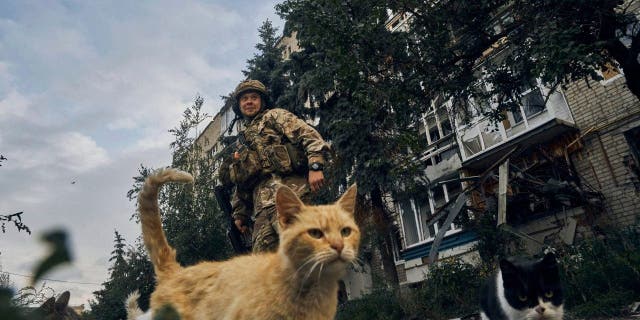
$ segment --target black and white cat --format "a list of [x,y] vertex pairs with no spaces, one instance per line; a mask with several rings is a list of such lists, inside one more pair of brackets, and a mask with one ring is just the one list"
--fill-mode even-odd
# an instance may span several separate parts
[[518,258],[504,259],[500,261],[500,268],[496,274],[487,281],[481,289],[481,316],[483,320],[521,320],[563,319],[564,312],[562,291],[556,259],[552,253],[547,253],[542,259],[534,260]]

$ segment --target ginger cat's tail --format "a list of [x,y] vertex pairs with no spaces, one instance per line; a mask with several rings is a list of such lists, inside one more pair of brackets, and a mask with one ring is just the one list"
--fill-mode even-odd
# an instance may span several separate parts
[[192,183],[194,179],[189,173],[175,169],[168,168],[166,169],[161,169],[148,176],[141,191],[138,196],[138,204],[144,242],[154,267],[155,273],[157,278],[161,278],[164,274],[172,273],[180,269],[180,265],[176,262],[176,252],[168,243],[162,227],[158,202],[158,193],[161,186],[167,182]]
[[138,291],[137,290],[133,292],[126,298],[125,303],[125,308],[127,312],[127,320],[136,320],[141,316],[143,315],[143,311],[140,309],[137,301],[140,297],[140,295]]

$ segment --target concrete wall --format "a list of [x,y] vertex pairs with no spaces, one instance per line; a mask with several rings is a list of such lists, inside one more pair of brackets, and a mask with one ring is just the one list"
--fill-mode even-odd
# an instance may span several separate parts
[[361,267],[347,269],[347,275],[342,279],[344,280],[348,298],[350,300],[359,298],[368,293],[371,292],[372,286],[371,269],[369,265],[365,264]]

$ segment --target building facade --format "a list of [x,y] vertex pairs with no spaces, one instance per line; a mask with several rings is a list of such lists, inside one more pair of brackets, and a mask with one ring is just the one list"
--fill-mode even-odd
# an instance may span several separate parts
[[[460,114],[453,101],[434,101],[418,125],[420,135],[427,149],[421,160],[425,162],[429,190],[425,194],[411,196],[395,195],[395,207],[401,232],[401,239],[396,252],[396,269],[401,285],[427,280],[435,241],[439,259],[457,257],[469,262],[480,260],[474,249],[478,236],[453,223],[445,230],[443,239],[435,239],[449,208],[460,194],[465,196],[466,205],[474,210],[458,212],[476,219],[478,213],[496,215],[499,223],[509,227],[520,239],[529,253],[538,254],[545,247],[560,243],[571,244],[575,241],[592,236],[603,226],[621,227],[638,224],[640,216],[640,161],[640,101],[626,87],[623,70],[603,73],[605,81],[573,82],[563,90],[552,91],[539,81],[521,92],[519,110],[507,112],[502,122],[491,121],[470,108],[470,113]],[[393,14],[386,24],[389,31],[407,31],[410,27],[411,15],[406,13]],[[485,52],[487,58],[498,53],[492,49]],[[468,101],[471,106],[484,102]]]

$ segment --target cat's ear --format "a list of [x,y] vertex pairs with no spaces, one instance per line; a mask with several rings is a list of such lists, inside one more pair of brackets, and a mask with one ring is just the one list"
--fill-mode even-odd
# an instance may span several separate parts
[[54,313],[55,307],[55,298],[53,297],[51,297],[45,301],[39,308],[45,315]]
[[357,193],[357,188],[356,184],[353,184],[337,202],[340,207],[351,214],[353,214],[355,210],[356,199]]
[[500,262],[500,270],[502,271],[503,277],[504,275],[511,276],[509,275],[514,275],[517,273],[517,269],[513,263],[506,259],[501,259]]
[[555,267],[557,263],[556,257],[555,256],[552,252],[548,252],[543,258],[541,262],[542,265],[550,267]]
[[62,313],[67,307],[70,299],[70,292],[68,291],[64,291],[56,301],[55,304],[55,309],[58,313]]
[[546,254],[545,255],[538,265],[541,267],[539,267],[545,274],[552,275],[557,275],[558,271],[558,266],[556,258],[554,254],[550,252]]
[[279,222],[281,227],[285,228],[295,221],[296,217],[301,211],[305,206],[295,193],[288,187],[283,185],[277,190],[275,202],[278,215]]

